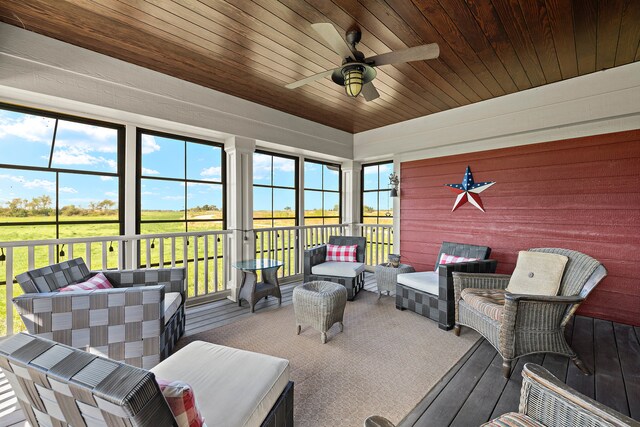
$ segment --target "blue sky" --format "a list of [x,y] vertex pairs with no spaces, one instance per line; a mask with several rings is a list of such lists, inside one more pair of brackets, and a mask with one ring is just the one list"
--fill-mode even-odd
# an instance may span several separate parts
[[[185,178],[184,164],[187,163],[186,178],[203,181],[219,181],[221,177],[221,148],[193,143],[186,144],[186,160],[184,141],[143,134],[142,141],[142,173],[141,194],[143,210],[184,210],[184,184],[159,180],[153,177]],[[59,120],[52,166],[68,169],[115,173],[117,166],[117,131],[113,129]],[[55,119],[4,110],[0,110],[0,163],[44,167],[48,166]],[[59,184],[60,204],[87,207],[89,203],[108,199],[117,202],[118,196],[117,178],[61,173]],[[14,198],[30,199],[45,194],[55,197],[55,172],[21,171],[0,168],[0,205]],[[304,195],[306,209],[321,209],[324,196],[324,206],[330,209],[340,201],[338,195],[320,192],[324,183],[324,189],[338,190],[340,174],[320,164],[304,162],[305,186]],[[253,183],[289,187],[295,186],[295,160],[256,153],[254,157]],[[222,193],[220,184],[188,183],[187,188],[187,208],[208,204],[222,207]],[[388,176],[391,171],[390,164],[364,168],[364,188],[388,188]],[[295,205],[295,191],[275,189],[273,210],[280,210]],[[270,190],[255,188],[254,193],[254,210],[272,210]],[[381,201],[381,209],[386,209],[388,202]]]

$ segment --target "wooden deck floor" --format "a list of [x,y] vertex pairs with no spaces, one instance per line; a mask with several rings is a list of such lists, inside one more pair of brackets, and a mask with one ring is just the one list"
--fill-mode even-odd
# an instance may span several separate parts
[[565,383],[582,393],[624,414],[640,421],[640,328],[577,315],[566,331],[567,340],[594,374],[590,376],[583,375],[568,358],[552,354],[527,356],[518,360],[513,369],[510,380],[504,379],[501,373],[502,360],[493,347],[484,339],[478,342],[463,358],[425,397],[397,427],[477,426],[505,412],[517,412],[522,379],[521,374],[524,363],[531,362],[540,364]]
[[[527,362],[534,362],[542,365],[563,381],[585,394],[640,421],[640,328],[578,316],[567,330],[567,338],[586,364],[595,371],[593,376],[585,376],[566,358],[555,355],[539,355],[522,358],[515,364],[511,379],[505,380],[501,374],[501,360],[494,349],[484,340],[479,341],[462,359],[425,397],[402,421],[398,427],[421,426],[477,426],[502,413],[518,410],[522,366]],[[271,297],[256,304],[256,314],[251,314],[245,301],[240,308],[236,303],[226,299],[186,309],[186,336],[228,324],[278,307],[277,299]],[[22,427],[26,425],[19,410],[0,418],[0,426]],[[0,411],[13,404],[15,398],[7,394],[7,385],[0,374]],[[293,288],[301,282],[282,285],[283,305],[291,304]],[[374,275],[367,273],[365,281],[365,289],[377,292]]]

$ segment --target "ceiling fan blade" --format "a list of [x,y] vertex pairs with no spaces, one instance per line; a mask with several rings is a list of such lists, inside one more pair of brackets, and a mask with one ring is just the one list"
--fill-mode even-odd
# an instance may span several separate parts
[[372,82],[369,82],[364,85],[361,92],[363,96],[367,102],[371,101],[379,97],[379,93],[375,87]]
[[373,62],[377,66],[389,64],[408,62],[423,60],[434,59],[439,56],[439,46],[435,43],[424,45],[414,47],[377,55],[366,59],[367,63]]
[[[333,73],[334,69],[328,70],[294,82],[289,84],[285,85],[285,88],[290,89],[294,89],[301,86],[305,85],[329,76]],[[342,67],[337,67],[340,68]]]
[[344,59],[354,57],[351,49],[344,39],[332,24],[328,23],[317,23],[310,26],[323,38],[327,41],[334,51]]

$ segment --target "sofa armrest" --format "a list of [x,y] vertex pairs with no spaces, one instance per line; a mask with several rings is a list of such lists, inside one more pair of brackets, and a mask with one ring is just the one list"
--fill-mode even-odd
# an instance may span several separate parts
[[461,273],[480,274],[485,275],[494,273],[497,266],[497,260],[478,260],[476,261],[438,265],[438,270],[440,291],[441,297],[444,290],[442,286],[446,286],[446,290],[447,300],[457,300],[459,295],[456,291],[454,278],[457,274]]
[[93,271],[90,273],[95,274],[99,272],[103,273],[115,288],[120,288],[161,285],[165,288],[165,292],[181,292],[184,301],[186,289],[186,275],[184,267],[174,267],[170,268],[160,268],[120,270]]
[[326,245],[320,245],[304,251],[304,273],[305,281],[307,281],[307,276],[311,275],[311,271],[312,267],[321,263],[325,262],[327,249]]
[[580,393],[563,383],[542,367],[531,363],[526,363],[522,372],[523,380],[519,408],[520,412],[541,423],[548,426],[569,425],[605,425],[628,426],[640,426],[638,422],[631,419]]
[[[73,341],[70,332],[67,340],[64,331],[102,327],[107,328],[132,322],[157,322],[157,327],[153,327],[158,337],[161,328],[164,315],[164,302],[165,288],[162,284],[151,286],[104,289],[89,291],[77,291],[22,294],[12,300],[30,334],[54,333],[65,337],[56,341],[76,347],[84,347]],[[87,336],[85,341],[88,347],[91,337]],[[146,337],[147,332],[142,331],[142,338]],[[123,330],[122,341],[125,341]],[[110,336],[110,340],[116,341]]]

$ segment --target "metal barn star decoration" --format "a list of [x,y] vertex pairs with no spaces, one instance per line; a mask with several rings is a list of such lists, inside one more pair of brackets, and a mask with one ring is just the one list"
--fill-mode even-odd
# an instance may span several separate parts
[[482,211],[485,212],[479,193],[480,193],[496,183],[494,182],[485,182],[475,183],[469,166],[467,166],[466,171],[461,184],[444,184],[458,195],[453,206],[452,211],[453,212],[468,201],[473,205]]

